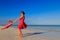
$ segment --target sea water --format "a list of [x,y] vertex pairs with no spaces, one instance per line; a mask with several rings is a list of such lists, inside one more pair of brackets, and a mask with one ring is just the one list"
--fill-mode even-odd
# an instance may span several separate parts
[[[60,30],[60,25],[29,25],[28,24],[27,29],[45,29],[56,30]],[[19,26],[13,26],[11,27],[17,28]]]

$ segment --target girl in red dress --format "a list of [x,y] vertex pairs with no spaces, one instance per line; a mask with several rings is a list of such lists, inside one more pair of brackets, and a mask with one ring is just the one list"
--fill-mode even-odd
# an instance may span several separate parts
[[8,24],[7,24],[2,28],[0,29],[3,30],[9,28],[13,23],[13,21],[9,20]]
[[20,20],[19,24],[18,25],[18,37],[22,37],[23,35],[21,29],[26,29],[27,26],[24,21],[25,19],[25,15],[24,11],[21,11],[21,17],[17,19],[12,22],[11,20],[9,23],[10,24],[6,24],[8,25],[1,29],[2,30],[8,28],[17,21]]

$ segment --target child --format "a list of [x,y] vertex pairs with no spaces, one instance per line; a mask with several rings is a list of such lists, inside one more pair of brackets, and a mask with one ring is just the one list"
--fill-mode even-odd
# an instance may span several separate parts
[[10,19],[8,23],[8,24],[5,25],[3,29],[2,27],[1,30],[3,30],[9,28],[13,23]]

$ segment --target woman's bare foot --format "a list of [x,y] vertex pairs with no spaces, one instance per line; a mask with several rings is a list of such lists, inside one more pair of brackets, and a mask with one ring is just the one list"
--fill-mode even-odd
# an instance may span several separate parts
[[19,40],[22,40],[22,36],[20,35],[17,36]]

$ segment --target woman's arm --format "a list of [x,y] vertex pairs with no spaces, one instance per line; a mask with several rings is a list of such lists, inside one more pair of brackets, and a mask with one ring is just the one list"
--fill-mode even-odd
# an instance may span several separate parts
[[20,18],[17,18],[17,19],[13,21],[13,23],[17,22]]
[[[9,28],[9,24],[10,25],[9,23],[8,25],[5,25],[7,26],[0,29],[3,30]],[[20,18],[18,18],[11,23],[13,24],[19,20],[21,17],[22,19],[22,15]]]
[[20,16],[22,17],[18,18],[12,22],[15,23],[16,22],[24,16]]

